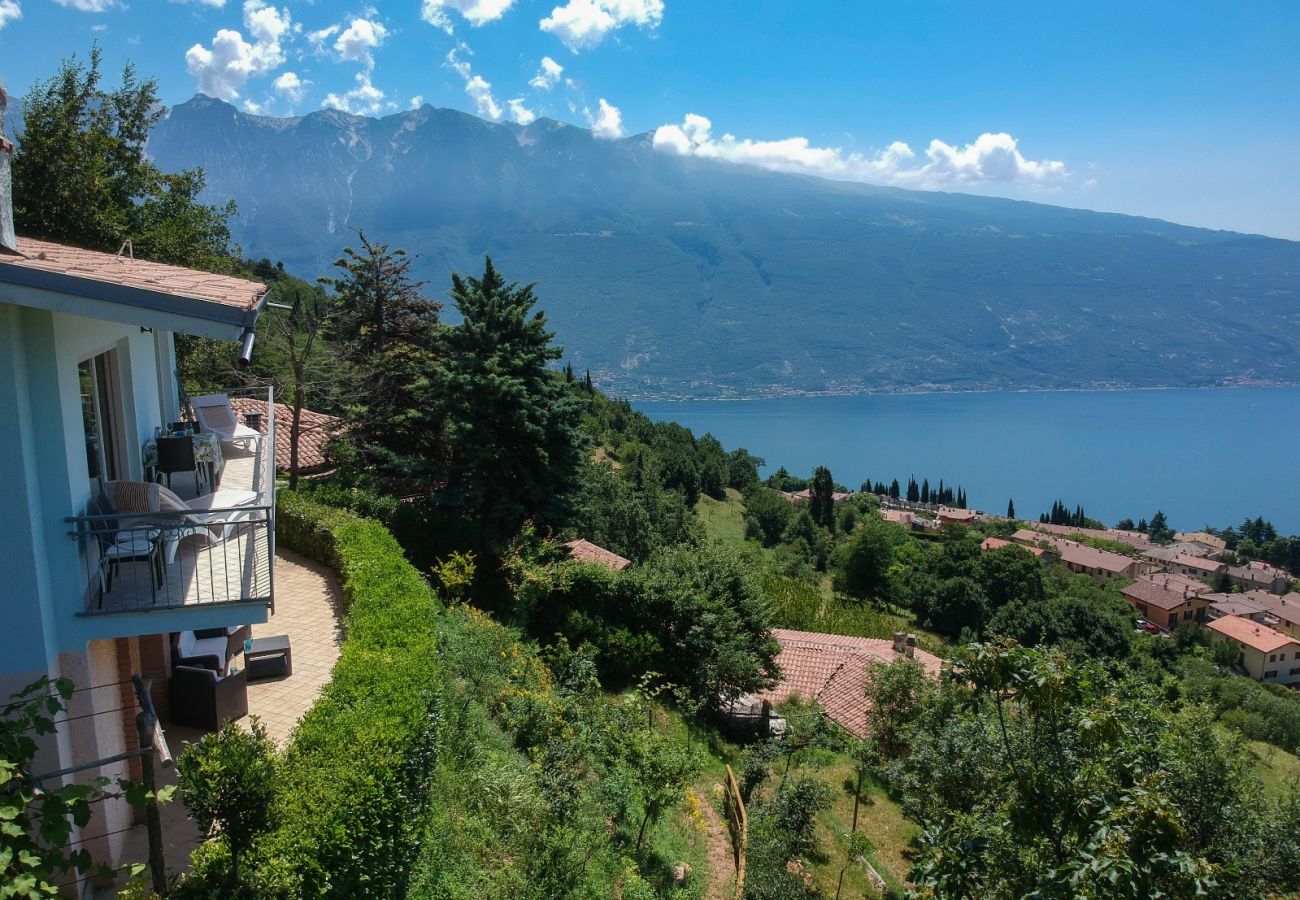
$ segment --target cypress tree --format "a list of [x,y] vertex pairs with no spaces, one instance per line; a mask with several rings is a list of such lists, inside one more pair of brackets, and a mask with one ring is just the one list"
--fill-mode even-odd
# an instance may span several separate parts
[[833,531],[834,523],[833,498],[834,484],[830,470],[824,466],[818,466],[814,472],[809,491],[810,497],[809,508],[812,519],[816,524]]
[[897,478],[892,480],[889,490],[889,496],[894,499],[900,499],[900,486]]
[[594,387],[589,369],[587,369],[585,373],[584,382],[584,388],[588,394],[594,394]]
[[575,375],[571,361],[566,363],[565,374],[566,383],[573,384],[575,380]]
[[919,488],[915,479],[914,476],[910,476],[907,488],[906,500],[914,503],[919,501],[920,495]]
[[1010,519],[1015,519],[1015,509],[1013,499],[1009,499],[1008,503],[1007,512],[1007,517]]
[[930,502],[931,494],[928,478],[923,480],[920,495],[921,502],[927,504]]

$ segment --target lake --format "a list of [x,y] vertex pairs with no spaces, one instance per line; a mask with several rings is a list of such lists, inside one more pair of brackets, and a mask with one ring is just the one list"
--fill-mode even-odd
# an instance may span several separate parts
[[633,404],[653,419],[679,422],[700,435],[711,431],[728,450],[743,446],[767,460],[764,475],[783,465],[793,474],[807,477],[816,465],[828,465],[836,481],[856,490],[865,478],[888,483],[896,477],[904,489],[909,475],[966,487],[968,505],[1001,515],[1012,497],[1019,517],[1035,518],[1059,497],[1071,508],[1082,502],[1088,515],[1110,524],[1125,516],[1138,520],[1162,509],[1173,527],[1186,530],[1240,523],[1245,517],[1262,515],[1284,533],[1300,533],[1300,388],[1218,388],[1182,390],[930,394],[789,398],[737,401],[647,401]]

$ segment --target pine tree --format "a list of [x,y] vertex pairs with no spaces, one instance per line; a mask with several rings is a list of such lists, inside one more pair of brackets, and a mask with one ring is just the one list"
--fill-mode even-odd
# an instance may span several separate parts
[[488,258],[481,279],[453,275],[451,295],[463,321],[448,333],[450,356],[445,378],[448,407],[449,458],[446,463],[446,501],[457,505],[466,538],[474,545],[489,549],[516,532],[525,520],[532,519],[543,525],[558,525],[569,512],[569,499],[585,456],[584,442],[579,430],[582,402],[569,394],[547,365],[563,353],[553,342],[543,313],[533,311],[536,300],[533,287],[507,283]]
[[421,296],[425,282],[412,280],[409,271],[412,261],[403,250],[371,242],[362,231],[357,233],[361,249],[346,247],[335,265],[340,274],[319,280],[338,295],[327,328],[342,365],[339,380],[349,426],[343,438],[355,449],[358,464],[383,476],[424,483],[432,479],[428,467],[440,457],[442,394],[431,383],[441,351],[443,330],[437,319],[442,305]]
[[584,378],[584,389],[589,394],[594,394],[595,392],[593,381],[589,369],[587,369]]
[[957,507],[964,510],[967,506],[966,496],[963,488],[959,485],[957,499]]
[[1007,512],[1007,517],[1014,520],[1016,517],[1015,513],[1015,509],[1013,499],[1009,499],[1008,503]]
[[571,384],[575,383],[575,374],[571,361],[566,363],[565,372],[565,377],[566,383]]
[[930,503],[931,497],[931,493],[928,478],[923,480],[920,495],[920,501],[924,504]]

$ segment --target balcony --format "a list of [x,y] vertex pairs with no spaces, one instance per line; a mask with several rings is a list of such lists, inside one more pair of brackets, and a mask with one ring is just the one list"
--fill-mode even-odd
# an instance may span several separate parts
[[212,489],[200,495],[179,485],[174,493],[148,481],[111,483],[105,487],[117,511],[109,513],[91,507],[84,516],[68,517],[69,533],[78,544],[86,575],[80,615],[91,616],[237,604],[262,604],[274,611],[275,408],[271,388],[227,392],[245,420],[249,411],[262,415],[258,435],[219,443],[220,451],[210,464]]

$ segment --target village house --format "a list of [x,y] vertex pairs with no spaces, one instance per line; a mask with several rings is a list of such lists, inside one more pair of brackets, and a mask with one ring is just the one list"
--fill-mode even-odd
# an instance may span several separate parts
[[1150,571],[1151,565],[1139,559],[1097,549],[1066,539],[1028,529],[1020,529],[1013,534],[1012,540],[1027,546],[1045,546],[1051,548],[1059,557],[1061,563],[1074,572],[1088,575],[1100,581],[1107,581],[1117,578],[1135,578]]
[[998,537],[988,537],[981,544],[981,550],[986,551],[1003,548],[1009,546],[1015,546],[1040,558],[1040,559],[1048,555],[1048,551],[1040,547],[1024,544],[1020,544]]
[[1204,531],[1188,532],[1176,532],[1174,536],[1174,542],[1194,542],[1203,545],[1214,553],[1227,551],[1227,544],[1222,538]]
[[1207,627],[1229,642],[1237,646],[1241,652],[1239,663],[1251,677],[1267,683],[1290,684],[1300,682],[1300,642],[1268,626],[1236,616],[1229,615],[1209,621]]
[[567,542],[564,546],[568,549],[570,558],[575,561],[595,564],[603,566],[614,571],[623,571],[632,565],[631,561],[584,539]]
[[1286,594],[1290,581],[1286,572],[1259,561],[1252,561],[1248,566],[1230,566],[1225,570],[1229,582],[1245,591],[1254,590],[1263,590],[1278,595]]
[[1136,531],[1119,529],[1100,529],[1043,523],[1030,523],[1033,529],[1063,537],[1082,535],[1124,544],[1142,552],[1154,547],[1145,534]]
[[874,665],[888,664],[902,658],[913,658],[920,662],[928,675],[937,679],[943,666],[940,658],[916,647],[914,636],[898,634],[893,641],[887,640],[778,629],[773,629],[773,635],[782,645],[776,660],[783,675],[781,681],[772,688],[754,695],[737,705],[746,708],[756,703],[768,710],[796,697],[817,702],[831,720],[859,738],[867,737],[867,703],[865,695],[869,668]]
[[1121,589],[1121,594],[1134,608],[1138,615],[1162,629],[1171,632],[1182,624],[1192,622],[1201,623],[1207,618],[1209,602],[1205,597],[1198,596],[1186,588],[1178,590],[1147,577],[1142,577]]
[[968,525],[977,521],[979,514],[977,510],[965,509],[940,505],[937,511],[937,520],[942,525]]
[[1176,556],[1168,562],[1168,568],[1171,572],[1199,579],[1209,584],[1226,572],[1226,564],[1208,558],[1188,555],[1184,553]]
[[1280,596],[1261,590],[1255,590],[1241,594],[1240,597],[1265,609],[1268,615],[1274,619],[1270,624],[1279,631],[1293,638],[1300,640],[1300,593],[1290,593]]
[[[797,506],[805,505],[811,501],[811,492],[810,488],[806,488],[800,491],[795,492],[777,491],[781,496],[789,502]],[[837,504],[852,497],[852,493],[837,491],[832,491],[832,503]]]
[[1278,620],[1263,606],[1239,594],[1229,593],[1208,593],[1201,596],[1210,604],[1207,614],[1211,619],[1229,615],[1233,615],[1272,627],[1276,625]]

